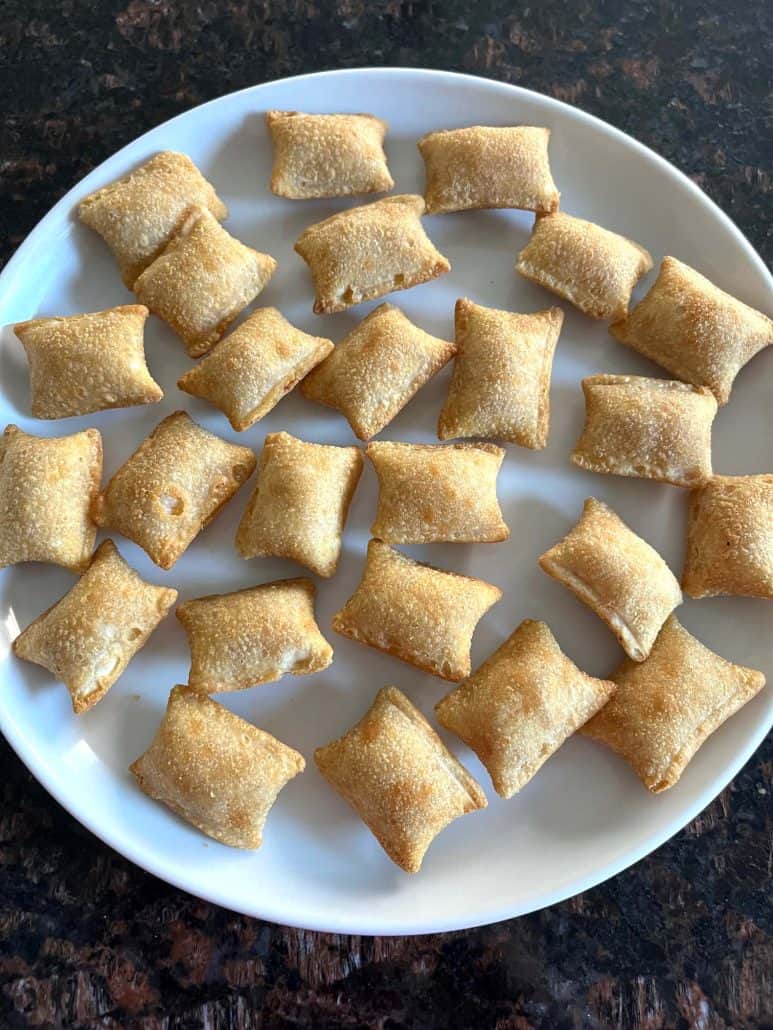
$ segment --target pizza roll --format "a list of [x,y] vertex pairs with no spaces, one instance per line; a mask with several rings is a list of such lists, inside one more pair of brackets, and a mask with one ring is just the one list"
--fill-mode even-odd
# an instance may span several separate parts
[[306,398],[339,410],[349,422],[355,435],[362,440],[368,440],[384,429],[425,383],[445,365],[455,352],[455,345],[430,335],[415,325],[397,307],[384,303],[372,311],[333,351],[330,355],[303,380],[300,389]]
[[109,409],[154,403],[163,398],[163,391],[150,375],[145,360],[143,333],[149,309],[140,305],[126,305],[98,312],[64,317],[42,317],[15,324],[14,331],[24,347],[30,367],[31,414],[41,419],[57,419]]
[[425,445],[405,443],[378,442],[369,444],[365,452],[373,464],[379,480],[378,510],[370,533],[386,543],[493,542],[508,539],[509,532],[497,500],[496,481],[505,453],[504,449],[488,444]]
[[501,598],[502,592],[498,587],[479,579],[446,571],[415,561],[378,540],[370,540],[361,583],[333,620],[333,629],[342,635],[382,651],[444,679],[456,682],[470,674],[470,646],[475,627],[487,610]]
[[427,215],[476,209],[515,208],[547,213],[558,210],[560,195],[552,179],[548,156],[549,128],[529,126],[502,127],[475,126],[453,130],[431,132],[419,140],[418,147],[425,164],[426,176],[425,200]]
[[683,601],[678,582],[660,555],[645,541],[634,533],[606,504],[591,497],[586,500],[581,518],[567,536],[538,559],[542,569],[565,586],[594,611],[611,629],[628,655],[635,661],[645,660],[667,616]]
[[241,432],[266,415],[307,373],[334,349],[330,340],[306,334],[289,323],[275,307],[257,309],[230,334],[216,345],[213,351],[178,380],[178,387],[189,394],[209,401],[226,414],[234,430]]
[[611,677],[618,687],[608,704],[582,728],[581,733],[605,744],[628,761],[648,789],[654,793],[668,789],[676,783],[692,757],[711,734],[761,690],[766,678],[761,672],[731,663],[710,650],[693,636],[671,615],[664,625],[646,661],[639,664],[626,659]]
[[229,846],[251,849],[260,848],[267,817],[281,789],[306,767],[302,755],[266,732],[242,719],[205,695],[187,686],[177,686],[171,691],[165,714],[154,739],[147,751],[129,767],[141,790],[152,799],[162,802],[183,819],[210,837]]
[[94,706],[119,678],[134,655],[140,650],[177,598],[177,591],[147,583],[124,561],[112,541],[106,540],[96,550],[89,566],[69,592],[32,622],[14,641],[13,650],[18,657],[44,667],[65,684],[70,693],[74,712],[79,714]]
[[310,267],[316,293],[313,309],[316,314],[334,313],[359,303],[377,298],[394,291],[406,289],[438,277],[450,270],[450,262],[433,246],[420,223],[425,201],[417,195],[397,195],[341,212],[306,229],[296,241],[295,250]]
[[609,327],[615,338],[666,369],[675,376],[696,386],[709,387],[721,405],[728,401],[736,375],[757,353],[773,342],[773,320],[721,290],[692,268],[672,257],[665,256],[656,281],[642,301],[626,316],[622,311],[620,319]]
[[309,114],[293,111],[270,110],[266,117],[274,148],[274,162],[271,180],[271,191],[276,195],[291,199],[323,198],[383,192],[392,189],[394,182],[389,172],[383,143],[388,127],[387,123],[369,114]]
[[562,652],[549,627],[543,622],[525,620],[483,665],[435,706],[439,723],[462,739],[478,756],[487,769],[498,794],[509,799],[522,788],[574,732],[605,705],[616,689],[615,683],[590,676],[583,672]]
[[722,594],[739,595],[773,599],[773,474],[742,476],[715,476],[705,485],[691,494],[688,519],[687,546],[682,582],[684,592],[697,598]]
[[465,814],[488,806],[480,786],[444,745],[425,718],[403,693],[393,686],[379,690],[372,705],[358,724],[337,740],[315,751],[315,761],[321,773],[338,793],[352,806],[374,835],[391,860],[407,872],[418,872],[428,848],[436,836],[453,820]]
[[184,412],[178,411],[162,420],[134,453],[112,477],[94,505],[94,517],[97,525],[118,531],[144,549],[151,559],[163,569],[171,568],[197,535],[213,518],[254,470],[257,460],[250,449],[234,445],[202,429]]
[[516,272],[570,302],[587,315],[600,319],[622,318],[626,314],[632,291],[640,278],[652,268],[652,260],[648,251],[630,239],[585,220],[559,212],[536,217],[529,243],[519,255],[516,264]]
[[191,650],[191,666],[188,679],[189,686],[205,693],[239,690],[280,679],[286,674],[305,675],[325,669],[332,661],[333,649],[322,635],[314,617],[315,587],[309,579],[298,578],[267,583],[228,594],[212,595],[185,602],[175,611],[186,632]]
[[464,437],[488,437],[512,442],[534,449],[544,448],[547,442],[550,409],[549,394],[553,358],[564,317],[562,309],[555,307],[531,314],[521,314],[480,306],[467,299],[459,299],[456,304],[455,317],[457,353],[449,392],[439,418],[438,435],[440,439]]
[[321,577],[331,577],[336,570],[341,552],[342,534],[352,497],[362,471],[363,459],[360,449],[303,442],[284,431],[266,436],[255,487],[237,531],[236,548],[243,558],[266,557],[288,558],[306,566]]
[[570,459],[575,465],[594,472],[652,479],[688,488],[698,486],[707,481],[712,475],[711,442],[712,424],[717,411],[717,401],[708,389],[679,382],[627,375],[599,374],[582,379],[586,408],[584,429]]
[[89,429],[66,437],[42,438],[26,434],[14,425],[8,425],[0,439],[0,567],[31,561],[50,562],[80,573],[88,566],[97,531],[89,512],[99,492],[102,474],[102,442],[99,430]]
[[182,339],[190,356],[199,357],[208,351],[245,307],[263,290],[277,267],[276,259],[246,246],[229,234],[205,207],[193,208],[167,246],[135,282],[134,291],[139,301],[170,325]]

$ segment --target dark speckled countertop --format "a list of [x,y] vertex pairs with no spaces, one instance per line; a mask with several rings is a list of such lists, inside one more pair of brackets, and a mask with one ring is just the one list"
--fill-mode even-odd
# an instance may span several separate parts
[[[702,815],[650,858],[592,891],[531,916],[472,931],[406,939],[368,939],[289,930],[229,913],[170,888],[113,853],[72,820],[35,782],[5,744],[0,743],[0,1026],[189,1028],[360,1027],[399,1028],[664,1027],[772,1027],[770,909],[769,905],[771,750],[769,742]],[[5,260],[52,204],[92,167],[151,126],[226,91],[303,71],[370,64],[426,66],[462,70],[526,86],[578,105],[639,138],[687,173],[732,217],[769,262],[772,255],[770,83],[773,5],[739,0],[732,4],[691,0],[539,0],[533,3],[288,0],[284,3],[231,0],[4,0],[0,5],[0,94],[4,124],[0,149],[0,257]]]

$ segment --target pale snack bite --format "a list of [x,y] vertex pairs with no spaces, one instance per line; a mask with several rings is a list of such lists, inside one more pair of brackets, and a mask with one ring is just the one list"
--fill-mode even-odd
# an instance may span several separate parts
[[691,493],[688,518],[687,545],[682,581],[682,587],[687,594],[696,598],[725,594],[773,599],[773,474],[742,476],[715,476],[705,486]]
[[490,607],[502,597],[502,591],[498,587],[479,579],[446,571],[415,561],[378,540],[370,540],[362,579],[355,592],[333,619],[333,629],[340,634],[389,654],[444,679],[456,682],[469,675],[471,639],[478,622]]
[[207,400],[225,413],[235,431],[241,432],[266,415],[307,373],[333,350],[332,341],[304,333],[288,322],[276,308],[260,308],[217,344],[206,357],[182,376],[177,384],[180,389],[192,395]]
[[615,339],[662,366],[679,379],[711,389],[721,406],[728,401],[736,375],[759,351],[773,343],[773,321],[717,287],[691,267],[667,255],[663,260],[656,281],[642,301],[625,317],[609,326]]
[[425,199],[427,215],[477,209],[515,208],[547,213],[558,210],[560,195],[551,176],[548,154],[549,128],[530,126],[498,127],[475,126],[461,129],[430,132],[418,141],[418,148],[425,163],[426,179]]
[[313,309],[316,314],[333,313],[394,291],[406,289],[438,277],[450,270],[450,263],[433,245],[422,228],[421,216],[424,212],[424,200],[418,195],[397,195],[341,212],[306,229],[296,241],[295,250],[309,266],[316,292]]
[[153,561],[163,569],[171,568],[198,534],[213,518],[254,470],[257,461],[249,448],[234,445],[201,428],[184,412],[178,411],[161,421],[127,461],[118,469],[94,504],[93,514],[97,525],[117,531],[142,547]]
[[255,487],[237,531],[236,548],[243,558],[266,557],[288,558],[306,566],[321,577],[331,577],[336,570],[340,556],[343,530],[351,500],[362,471],[363,460],[361,449],[303,442],[284,431],[266,436]]
[[230,593],[199,598],[182,603],[175,612],[186,632],[191,652],[191,665],[188,680],[188,686],[205,693],[239,690],[280,679],[286,674],[305,675],[325,669],[332,661],[333,649],[322,635],[314,617],[315,587],[309,579],[299,578],[272,582]]
[[89,566],[69,592],[31,623],[14,641],[13,650],[17,657],[41,665],[64,683],[70,693],[74,712],[79,714],[93,707],[107,692],[121,675],[132,658],[142,647],[176,600],[178,591],[147,583],[124,561],[112,541],[106,539],[96,551]]
[[387,123],[370,114],[309,114],[300,112],[271,110],[266,113],[266,120],[274,148],[274,159],[270,189],[274,194],[290,199],[323,198],[382,192],[392,189],[394,182],[389,172],[383,143],[388,127]]
[[571,456],[573,464],[590,471],[632,477],[647,478],[689,488],[702,485],[712,476],[711,442],[712,424],[717,411],[717,401],[708,389],[673,381],[626,375],[599,374],[582,379],[586,408],[584,428]]
[[14,425],[8,425],[0,439],[0,568],[21,562],[36,561],[58,564],[76,572],[83,571],[89,563],[95,540],[96,528],[90,512],[100,488],[102,473],[102,440],[98,429],[89,429],[66,437],[44,438],[26,434]]
[[564,316],[562,310],[556,307],[531,314],[521,314],[484,307],[466,299],[458,299],[455,309],[455,323],[457,351],[451,385],[439,418],[438,436],[441,440],[463,437],[485,437],[508,441],[533,449],[543,449],[547,442],[550,409],[549,394],[553,359]]
[[211,838],[233,847],[256,849],[262,844],[266,819],[281,789],[306,767],[302,755],[266,732],[238,717],[204,694],[186,686],[176,686],[170,693],[166,711],[155,737],[148,750],[129,767],[141,790],[152,799],[162,802],[183,819]]
[[505,454],[504,449],[487,443],[473,444],[427,445],[376,441],[367,447],[366,454],[373,463],[379,482],[378,510],[370,533],[386,543],[472,542],[494,542],[507,539],[510,535],[497,499],[497,476]]
[[605,705],[616,689],[614,682],[595,678],[581,671],[561,650],[549,627],[543,622],[525,620],[484,664],[435,706],[439,723],[462,739],[478,756],[487,769],[498,795],[510,798],[521,789],[574,732]]
[[372,705],[358,724],[337,740],[316,750],[314,757],[319,770],[332,786],[355,810],[374,835],[391,860],[407,872],[419,872],[426,852],[435,837],[453,820],[467,813],[487,807],[486,798],[480,786],[444,745],[425,718],[397,688],[385,687],[379,691]]
[[205,208],[197,207],[190,210],[185,220],[162,252],[137,279],[133,288],[138,300],[167,323],[181,337],[190,356],[199,357],[208,351],[245,307],[263,290],[278,265],[273,257],[250,248],[230,235]]
[[603,502],[590,498],[585,501],[581,518],[566,537],[538,559],[542,569],[569,589],[608,625],[628,655],[635,661],[641,662],[646,658],[666,618],[683,601],[678,582],[662,558],[648,543],[638,536]]
[[630,239],[588,221],[559,212],[536,217],[529,242],[519,255],[515,266],[518,273],[570,302],[585,314],[597,319],[613,319],[625,316],[633,289],[641,277],[652,268],[652,258],[647,250]]
[[693,636],[671,615],[664,625],[646,661],[639,664],[626,659],[611,677],[617,688],[609,703],[581,729],[582,733],[608,746],[627,761],[650,791],[656,794],[675,785],[693,756],[708,737],[726,720],[756,695],[766,683],[762,672],[731,663],[710,650]]

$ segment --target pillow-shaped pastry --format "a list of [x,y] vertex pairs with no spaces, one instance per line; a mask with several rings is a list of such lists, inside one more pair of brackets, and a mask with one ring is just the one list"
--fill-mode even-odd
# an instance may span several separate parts
[[475,126],[453,130],[430,132],[419,140],[418,147],[425,164],[426,178],[425,202],[427,215],[475,209],[515,208],[547,213],[558,210],[560,195],[551,176],[548,155],[549,128],[529,126],[504,127]]
[[773,474],[742,476],[715,476],[704,486],[691,494],[689,508],[686,555],[682,581],[684,592],[697,598],[722,594],[740,595],[773,599]]
[[274,148],[274,162],[271,180],[271,191],[275,194],[290,199],[322,198],[382,192],[392,189],[394,182],[389,172],[383,143],[388,127],[387,123],[369,114],[308,114],[297,111],[267,111],[266,119]]
[[563,322],[563,311],[556,307],[531,314],[521,314],[480,306],[467,299],[459,299],[456,304],[455,317],[457,353],[449,392],[439,418],[438,435],[441,440],[462,437],[488,437],[509,441],[534,449],[544,448],[547,442],[550,409],[549,394],[553,357]]
[[715,395],[720,405],[727,403],[737,373],[760,351],[773,342],[773,320],[719,289],[693,268],[668,255],[663,261],[656,281],[642,301],[625,317],[609,326],[614,338],[667,369],[671,374],[696,386],[707,386]]
[[69,316],[36,318],[14,325],[14,331],[24,347],[30,367],[31,414],[41,419],[57,419],[115,408],[147,404],[162,400],[163,391],[150,375],[145,360],[143,333],[149,309],[141,305],[126,305],[94,313]]
[[361,583],[333,620],[333,629],[344,636],[380,650],[442,678],[456,682],[469,675],[471,640],[477,624],[486,611],[502,597],[502,591],[498,587],[479,579],[446,571],[415,561],[378,540],[370,540]]
[[717,411],[717,401],[708,389],[673,381],[627,375],[599,374],[582,379],[586,407],[584,428],[571,456],[574,464],[589,471],[652,479],[685,487],[699,486],[710,478],[712,473],[711,442],[712,424]]
[[152,744],[130,767],[142,792],[165,804],[179,816],[211,838],[230,846],[256,850],[261,845],[266,819],[281,789],[306,767],[302,755],[266,732],[238,717],[205,695],[187,686],[177,686],[171,691],[166,711]]
[[300,389],[306,398],[339,410],[349,422],[355,435],[362,440],[368,440],[384,429],[425,383],[437,373],[455,353],[455,345],[430,335],[415,325],[397,307],[384,303],[375,309],[338,344],[330,355],[302,381]]
[[0,568],[22,562],[34,561],[49,562],[80,572],[89,564],[96,533],[90,510],[99,492],[102,473],[102,442],[99,430],[89,429],[66,437],[42,438],[26,434],[14,425],[8,425],[0,439]]
[[636,534],[603,502],[590,498],[585,501],[582,517],[566,537],[539,558],[542,569],[565,586],[594,611],[611,629],[628,655],[636,662],[646,658],[665,619],[683,601],[679,585],[672,572],[654,548]]
[[141,272],[155,259],[182,222],[189,208],[196,205],[207,208],[216,219],[223,220],[228,214],[227,208],[187,155],[173,152],[161,152],[127,175],[87,196],[78,206],[78,217],[102,236],[115,256],[124,284],[131,290]]
[[439,723],[462,739],[478,756],[487,769],[498,794],[507,799],[520,790],[575,731],[604,706],[617,688],[613,682],[595,678],[583,672],[562,652],[549,627],[543,622],[525,620],[483,665],[435,706]]
[[585,220],[557,212],[536,218],[529,243],[519,255],[515,267],[521,275],[567,300],[587,315],[601,319],[613,319],[625,316],[633,289],[641,277],[652,268],[652,260],[648,251],[630,239]]
[[94,505],[94,517],[97,525],[118,531],[144,549],[151,559],[163,569],[171,568],[197,535],[213,518],[254,470],[257,460],[250,449],[234,445],[201,428],[185,412],[179,411],[162,420],[128,460],[115,473]]
[[341,212],[306,229],[296,241],[295,250],[309,266],[316,292],[313,310],[318,314],[338,312],[358,303],[377,298],[394,291],[406,289],[438,277],[450,270],[450,262],[433,246],[420,223],[425,201],[417,195],[397,195]]
[[497,500],[496,481],[505,453],[504,449],[488,444],[423,445],[406,443],[376,442],[367,446],[366,453],[374,465],[379,481],[378,507],[371,534],[386,543],[491,542],[507,540],[509,532]]
[[437,835],[453,820],[467,813],[487,807],[486,799],[481,787],[448,750],[425,718],[396,687],[385,687],[378,692],[374,702],[361,721],[339,739],[315,751],[315,761],[321,773],[353,808],[369,828],[392,861],[407,872],[418,872],[427,849]]
[[333,649],[322,635],[314,617],[315,587],[309,579],[300,578],[272,582],[226,594],[208,596],[184,602],[175,611],[186,632],[191,650],[191,665],[188,681],[189,686],[206,693],[237,690],[278,680],[286,674],[305,675],[325,669],[332,661]]
[[673,614],[665,623],[646,661],[639,664],[626,659],[611,677],[618,687],[608,704],[581,729],[582,733],[607,745],[628,761],[650,791],[657,793],[673,786],[703,742],[728,718],[736,712],[762,689],[766,679],[761,672],[731,663],[710,650],[687,631]]
[[233,428],[238,432],[243,431],[267,414],[307,373],[334,349],[330,340],[306,334],[289,323],[276,308],[260,308],[252,314],[231,333],[216,345],[212,352],[179,379],[177,385],[183,391],[209,401],[226,414]]
[[167,246],[135,282],[134,291],[139,301],[170,325],[182,339],[190,356],[199,357],[208,351],[242,310],[263,290],[277,267],[276,259],[246,246],[228,233],[205,208],[193,208]]
[[362,471],[363,460],[360,448],[325,445],[304,442],[283,431],[266,436],[256,484],[237,532],[236,547],[242,558],[267,557],[288,558],[306,566],[322,577],[331,577],[336,570],[341,550],[342,534],[352,497]]
[[17,657],[41,665],[65,684],[70,693],[74,712],[79,714],[94,706],[120,677],[133,656],[140,650],[177,598],[177,591],[147,583],[124,561],[112,541],[106,540],[97,549],[88,568],[68,593],[31,623],[14,641],[13,649]]

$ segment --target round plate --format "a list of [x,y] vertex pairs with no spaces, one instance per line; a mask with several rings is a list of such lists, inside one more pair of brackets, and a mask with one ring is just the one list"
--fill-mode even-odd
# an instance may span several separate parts
[[[172,686],[187,679],[187,646],[178,620],[168,617],[106,698],[84,716],[72,716],[67,690],[36,666],[15,660],[8,649],[17,632],[71,587],[73,576],[51,565],[11,567],[0,576],[0,722],[8,740],[36,777],[82,823],[125,856],[172,884],[229,908],[286,924],[348,933],[407,934],[462,928],[523,914],[575,894],[634,863],[686,824],[724,787],[753,752],[771,724],[771,691],[757,697],[709,739],[673,790],[651,796],[623,761],[587,739],[573,737],[512,801],[499,800],[477,759],[455,739],[443,737],[487,790],[489,808],[455,821],[431,846],[420,874],[410,877],[391,864],[365,826],[315,771],[312,750],[351,727],[384,684],[398,685],[427,715],[451,685],[330,632],[331,616],[352,593],[359,579],[376,499],[374,470],[366,467],[347,522],[341,566],[332,580],[318,582],[317,619],[336,649],[333,666],[313,677],[293,678],[217,699],[305,754],[308,769],[279,795],[259,852],[233,850],[209,840],[138,791],[126,767],[150,744]],[[318,112],[369,111],[391,123],[386,146],[397,192],[422,192],[424,174],[415,141],[428,130],[478,124],[537,124],[551,127],[551,163],[565,211],[600,223],[646,245],[656,262],[672,253],[757,309],[769,307],[771,281],[759,258],[736,228],[688,179],[640,144],[594,118],[557,101],[496,82],[441,72],[375,69],[316,74],[250,88],[196,108],[150,131],[85,177],[34,229],[1,275],[0,324],[36,316],[97,310],[131,301],[101,238],[75,221],[76,201],[164,148],[188,153],[231,208],[226,227],[241,240],[278,258],[279,270],[257,303],[276,306],[301,329],[340,340],[374,305],[362,305],[336,317],[313,316],[311,276],[292,246],[303,228],[359,201],[286,202],[268,192],[272,155],[263,115],[270,107]],[[574,525],[586,496],[602,497],[680,573],[685,535],[686,492],[663,484],[588,474],[567,461],[584,419],[580,378],[594,372],[662,374],[609,336],[606,325],[567,310],[552,377],[550,446],[538,453],[509,445],[500,478],[500,498],[512,535],[506,543],[405,548],[417,558],[497,583],[505,596],[482,620],[473,639],[474,668],[526,617],[548,621],[563,648],[584,670],[606,675],[622,657],[615,640],[597,617],[538,569],[536,557]],[[62,435],[95,425],[105,436],[105,474],[110,476],[163,416],[183,406],[209,430],[259,450],[267,432],[285,429],[309,441],[354,444],[344,418],[293,393],[244,434],[233,434],[222,413],[176,390],[176,378],[191,364],[174,333],[153,317],[146,332],[148,364],[167,394],[162,403],[51,423],[29,419],[28,377],[22,348],[6,324],[0,349],[1,417],[35,434]],[[443,279],[390,296],[421,328],[452,339],[454,301],[462,294],[489,306],[527,312],[561,302],[513,273],[514,258],[529,238],[531,214],[487,211],[427,218],[424,227],[454,267]],[[121,552],[143,577],[179,588],[181,600],[304,573],[288,561],[238,559],[232,541],[252,484],[246,486],[167,574],[157,569],[136,545],[117,537]],[[715,423],[714,460],[720,474],[768,471],[773,353],[767,352],[743,372]],[[685,602],[678,615],[690,630],[720,655],[770,672],[770,610],[762,601],[722,598]],[[451,375],[448,368],[422,390],[386,430],[381,438],[435,443],[436,420]],[[635,293],[640,297],[655,278],[652,272]]]

